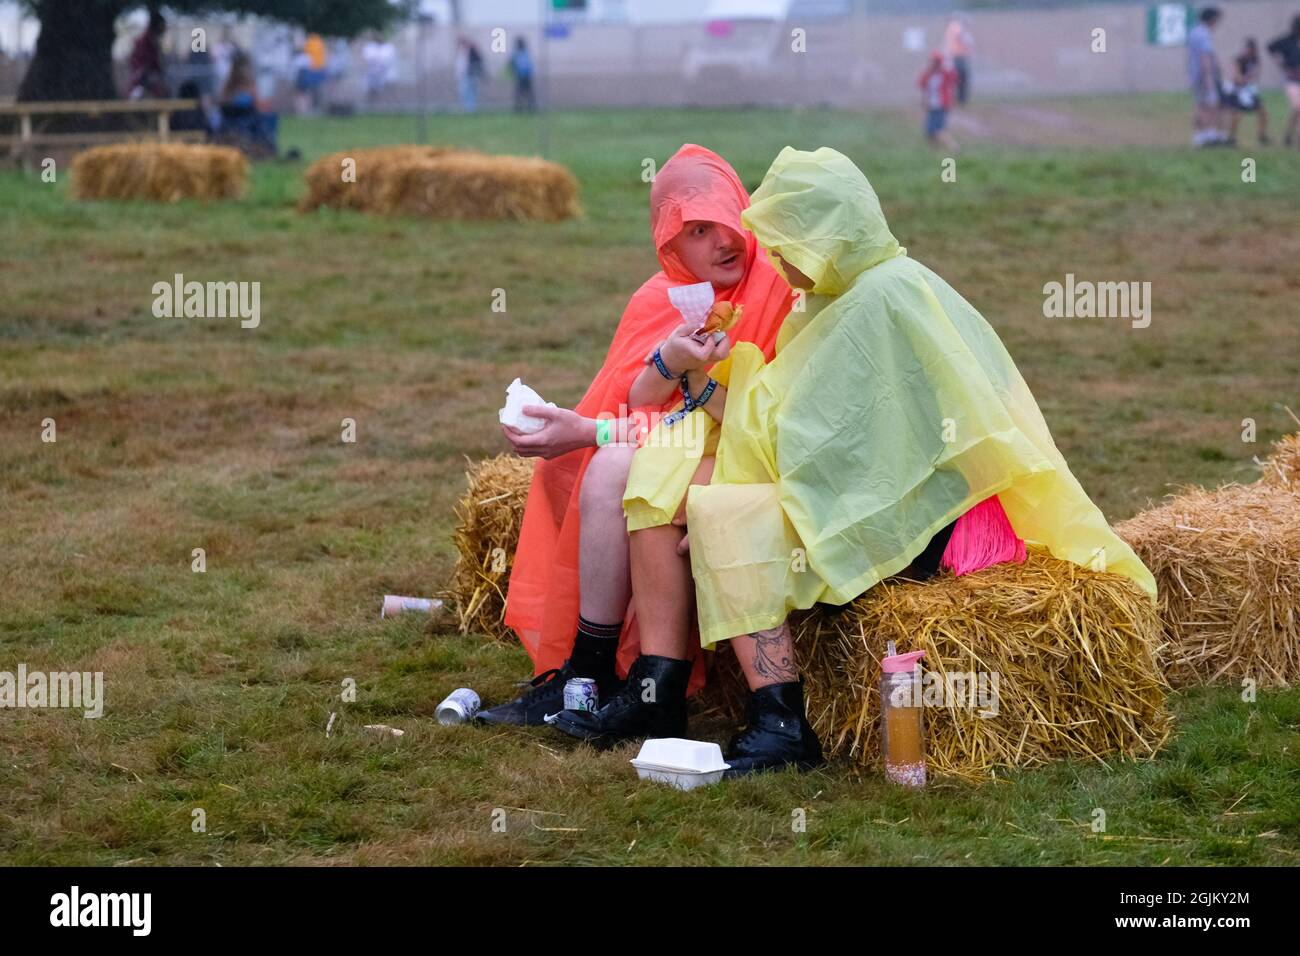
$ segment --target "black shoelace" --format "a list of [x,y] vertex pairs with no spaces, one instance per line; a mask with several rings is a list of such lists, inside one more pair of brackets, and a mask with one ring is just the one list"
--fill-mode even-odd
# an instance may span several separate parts
[[562,667],[550,669],[538,675],[530,682],[532,689],[523,695],[523,700],[530,703],[537,700],[563,692],[564,680],[557,679],[569,668],[567,660]]

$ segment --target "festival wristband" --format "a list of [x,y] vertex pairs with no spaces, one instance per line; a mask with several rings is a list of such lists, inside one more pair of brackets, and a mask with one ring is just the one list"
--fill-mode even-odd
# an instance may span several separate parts
[[656,348],[653,355],[653,360],[655,365],[661,376],[670,381],[678,378],[678,376],[672,374],[667,368],[662,359],[660,349]]
[[699,405],[689,392],[688,376],[684,373],[679,380],[679,388],[684,400],[684,405],[682,409],[665,417],[662,422],[665,427],[671,427],[683,419]]
[[698,397],[694,399],[694,407],[699,407],[704,405],[710,398],[714,392],[718,384],[716,380],[710,378],[707,384]]
[[596,419],[596,445],[599,447],[613,442],[613,419]]

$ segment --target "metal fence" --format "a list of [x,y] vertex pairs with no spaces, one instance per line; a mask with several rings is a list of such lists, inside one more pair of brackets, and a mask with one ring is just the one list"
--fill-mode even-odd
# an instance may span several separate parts
[[[1181,89],[1185,83],[1185,51],[1179,46],[1153,46],[1148,34],[1149,2],[1084,3],[1077,0],[1034,0],[1011,3],[986,0],[796,0],[787,19],[647,24],[569,21],[546,37],[536,23],[501,24],[506,44],[486,26],[458,28],[438,23],[408,24],[392,36],[397,53],[391,84],[379,97],[366,98],[359,44],[337,51],[349,66],[331,80],[324,97],[338,108],[454,110],[459,105],[453,72],[457,35],[468,34],[483,50],[489,74],[478,96],[483,109],[507,108],[511,99],[511,82],[506,73],[507,51],[517,35],[526,38],[538,61],[545,42],[546,75],[542,85],[552,107],[827,105],[849,108],[909,105],[917,100],[915,80],[928,52],[937,47],[954,6],[964,9],[975,44],[973,70],[976,96],[1023,97]],[[292,104],[292,55],[297,32],[276,24],[244,20],[235,29],[235,39],[254,55],[261,91],[282,109]],[[1300,0],[1233,0],[1216,35],[1221,57],[1226,61],[1247,35],[1264,40],[1281,33],[1300,8]],[[221,29],[211,20],[174,18],[173,37],[188,37],[192,26],[208,25],[214,37]],[[1095,30],[1105,30],[1105,51],[1095,51]],[[1264,81],[1277,81],[1270,63]],[[18,70],[8,70],[9,82],[16,85]],[[119,51],[129,47],[129,36],[122,36]]]

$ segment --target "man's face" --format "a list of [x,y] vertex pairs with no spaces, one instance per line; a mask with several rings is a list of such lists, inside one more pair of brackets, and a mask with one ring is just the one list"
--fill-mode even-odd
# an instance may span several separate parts
[[709,281],[717,288],[726,288],[736,285],[744,275],[745,261],[745,247],[743,239],[729,228],[702,219],[685,222],[681,231],[668,244],[689,271],[700,281]]

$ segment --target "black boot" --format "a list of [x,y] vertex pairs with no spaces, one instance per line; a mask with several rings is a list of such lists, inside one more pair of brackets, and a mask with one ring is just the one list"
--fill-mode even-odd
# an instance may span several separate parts
[[731,778],[793,765],[803,772],[823,763],[822,746],[805,716],[802,681],[770,685],[753,692],[747,708],[746,727],[731,740],[725,760],[730,767],[723,776]]
[[595,678],[600,699],[604,700],[614,695],[621,685],[615,674],[616,639],[593,638],[580,633],[576,638],[571,657],[559,668],[546,671],[532,680],[530,689],[509,702],[478,713],[476,720],[490,724],[504,724],[520,726],[538,726],[544,724],[546,716],[555,714],[563,710],[563,690],[566,682],[573,677]]
[[623,688],[606,701],[594,712],[562,710],[553,723],[554,727],[571,736],[605,745],[645,737],[684,737],[687,725],[685,697],[693,662],[652,655],[642,655],[633,663]]

